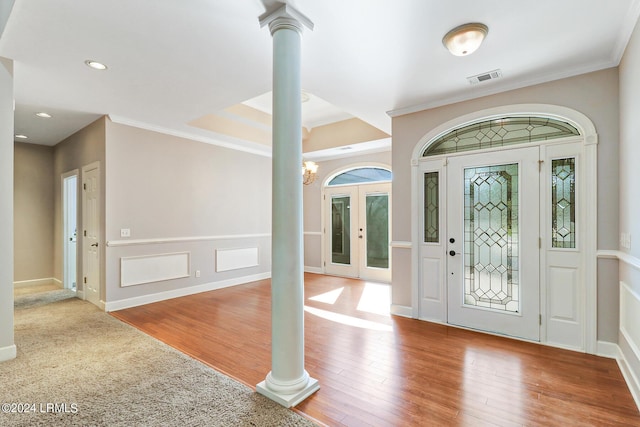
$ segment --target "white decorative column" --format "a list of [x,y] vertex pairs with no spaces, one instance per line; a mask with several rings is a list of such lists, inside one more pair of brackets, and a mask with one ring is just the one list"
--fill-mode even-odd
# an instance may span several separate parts
[[273,105],[272,210],[272,302],[271,306],[272,334],[272,370],[256,388],[258,392],[286,407],[295,406],[319,389],[318,381],[310,377],[304,368],[304,314],[302,176],[302,139],[300,57],[300,38],[303,26],[314,29],[311,21],[289,5],[284,4],[274,12],[263,15],[260,19],[261,26],[268,25],[273,38]]

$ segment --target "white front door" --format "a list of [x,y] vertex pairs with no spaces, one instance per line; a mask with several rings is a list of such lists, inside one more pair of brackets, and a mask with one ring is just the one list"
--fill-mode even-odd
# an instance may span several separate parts
[[83,290],[84,298],[94,304],[100,307],[100,209],[99,205],[100,195],[100,186],[99,167],[96,163],[83,168],[83,277]]
[[539,147],[529,147],[492,153],[451,157],[447,166],[447,231],[446,236],[448,308],[448,323],[536,341],[540,340],[539,219]]
[[325,273],[385,282],[390,282],[391,263],[389,247],[390,207],[391,186],[389,182],[381,184],[367,184],[327,188],[325,192]]

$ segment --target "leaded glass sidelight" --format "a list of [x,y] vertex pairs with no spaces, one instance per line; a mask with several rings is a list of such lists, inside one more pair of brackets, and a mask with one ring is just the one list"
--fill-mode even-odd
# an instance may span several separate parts
[[519,285],[518,214],[519,210],[518,195],[518,163],[492,166],[468,168],[464,169],[464,194],[465,264],[464,305],[516,313],[520,311]]
[[575,197],[575,158],[553,159],[551,169],[552,176],[551,188],[552,198],[551,204],[552,212],[552,233],[551,237],[552,247],[557,248],[576,248]]
[[435,243],[439,242],[439,172],[429,172],[424,174],[424,242],[431,243]]
[[555,119],[543,117],[503,117],[498,119],[486,120],[461,127],[444,134],[431,143],[424,151],[422,155],[424,157],[490,148],[525,143],[543,141],[579,135],[579,131],[571,124]]

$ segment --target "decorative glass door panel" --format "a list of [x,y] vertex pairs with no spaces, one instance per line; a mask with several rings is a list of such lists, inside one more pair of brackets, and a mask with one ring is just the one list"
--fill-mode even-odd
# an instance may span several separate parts
[[464,206],[465,250],[464,305],[474,306],[517,313],[520,311],[518,286],[519,282],[518,237],[518,163],[492,166],[467,168],[464,171]]
[[389,211],[388,194],[368,194],[365,199],[366,211],[366,224],[365,228],[366,232],[366,267],[389,269]]
[[447,256],[448,322],[454,324],[476,329],[539,341],[539,199],[538,146],[483,154],[474,154],[449,158],[447,168]]
[[351,223],[350,210],[351,198],[348,196],[336,196],[331,198],[331,263],[344,264],[350,265],[351,261],[351,250],[350,237]]

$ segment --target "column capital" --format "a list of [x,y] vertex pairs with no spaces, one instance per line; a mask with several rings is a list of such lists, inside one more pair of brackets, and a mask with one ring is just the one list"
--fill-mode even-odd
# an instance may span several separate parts
[[277,30],[285,28],[296,30],[300,34],[305,26],[311,30],[313,30],[314,25],[312,21],[298,10],[285,3],[277,9],[271,12],[267,12],[259,17],[260,26],[263,27],[268,24],[272,36]]

